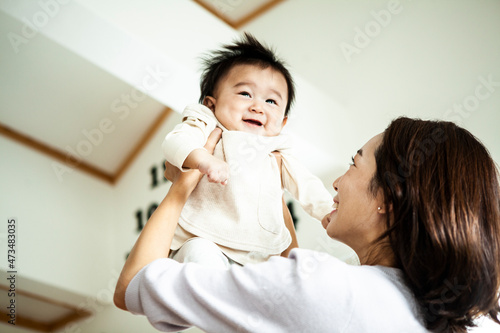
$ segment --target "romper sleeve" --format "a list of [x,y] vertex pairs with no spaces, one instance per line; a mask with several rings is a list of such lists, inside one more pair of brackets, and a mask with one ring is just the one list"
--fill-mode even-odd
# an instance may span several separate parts
[[319,178],[309,172],[306,167],[291,154],[284,151],[282,153],[282,179],[283,187],[288,190],[291,194],[301,205],[308,214],[321,222],[324,216],[332,211],[333,198]]
[[181,170],[185,160],[190,153],[194,150],[204,146],[210,133],[215,129],[217,122],[213,112],[205,106],[200,104],[191,104],[186,107],[182,114],[184,120],[174,128],[165,138],[162,144],[162,150],[167,161]]
[[[349,279],[343,273],[348,265],[330,256],[312,251],[294,249],[289,258],[273,257],[267,262],[243,266],[233,265],[228,269],[213,268],[193,263],[182,264],[168,258],[158,259],[145,267],[130,282],[125,295],[127,309],[134,314],[145,315],[153,326],[160,331],[174,332],[195,326],[206,332],[228,333],[243,332],[267,332],[280,333],[314,331],[320,332],[332,327],[345,328],[353,307],[353,303]],[[344,309],[338,313],[332,310],[332,306]],[[322,286],[331,284],[334,288],[324,288]]]

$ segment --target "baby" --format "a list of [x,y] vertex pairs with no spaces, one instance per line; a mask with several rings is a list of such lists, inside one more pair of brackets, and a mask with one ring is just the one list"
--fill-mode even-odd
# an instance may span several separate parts
[[[333,199],[320,180],[308,172],[290,153],[289,137],[280,133],[288,120],[287,116],[294,99],[294,83],[288,70],[269,48],[265,47],[249,34],[245,34],[241,40],[214,52],[204,63],[205,67],[202,75],[200,104],[189,105],[183,112],[183,121],[166,136],[162,146],[167,161],[182,170],[197,169],[206,176],[202,178],[183,209],[172,244],[173,258],[182,262],[191,261],[212,265],[235,263],[243,264],[265,261],[272,255],[279,255],[290,246],[291,238],[283,217],[282,203],[283,187],[288,190],[309,214],[320,221],[331,210]],[[224,132],[212,155],[203,148],[209,135],[217,126]],[[274,155],[275,150],[281,154],[281,170]]]

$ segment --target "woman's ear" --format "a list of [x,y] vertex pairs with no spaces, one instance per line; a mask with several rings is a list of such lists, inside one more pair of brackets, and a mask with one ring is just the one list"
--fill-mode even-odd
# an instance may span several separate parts
[[206,96],[203,101],[203,105],[204,105],[209,108],[212,112],[215,112],[216,99],[214,97],[210,96]]
[[384,214],[391,213],[393,208],[392,205],[393,204],[385,205],[383,204],[378,207],[378,213]]
[[378,204],[377,210],[379,214],[383,214],[392,213],[393,207],[392,208],[392,203],[386,204],[385,201],[384,196],[381,189],[379,188],[377,191],[376,202],[377,200]]

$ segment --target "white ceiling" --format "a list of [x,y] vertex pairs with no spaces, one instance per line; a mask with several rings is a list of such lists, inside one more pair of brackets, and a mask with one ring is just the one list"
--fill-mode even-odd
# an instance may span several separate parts
[[[122,101],[122,95],[131,95],[132,87],[115,76],[40,34],[15,53],[7,37],[0,39],[1,58],[0,65],[0,122],[42,143],[66,153],[75,152],[90,164],[108,173],[115,173],[135,145],[165,106],[148,96],[137,94],[141,99],[139,104],[131,98],[130,102],[134,109]],[[21,31],[22,23],[0,11],[0,32]],[[103,119],[110,119],[109,133],[103,133],[102,140],[95,130],[100,128],[100,124]],[[87,135],[94,138],[89,155],[85,156],[78,153],[87,151],[82,142],[89,141]],[[127,107],[130,111],[125,118],[125,111],[113,112],[120,107]]]

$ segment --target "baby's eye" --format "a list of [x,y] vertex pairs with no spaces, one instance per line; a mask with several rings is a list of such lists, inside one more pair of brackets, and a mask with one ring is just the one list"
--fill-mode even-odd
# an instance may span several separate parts
[[267,98],[266,103],[277,105],[276,101],[272,99],[268,99]]
[[250,94],[248,92],[244,91],[239,93],[240,95],[250,97]]
[[354,159],[354,157],[351,157],[351,161],[353,162],[349,163],[349,165],[356,167]]

